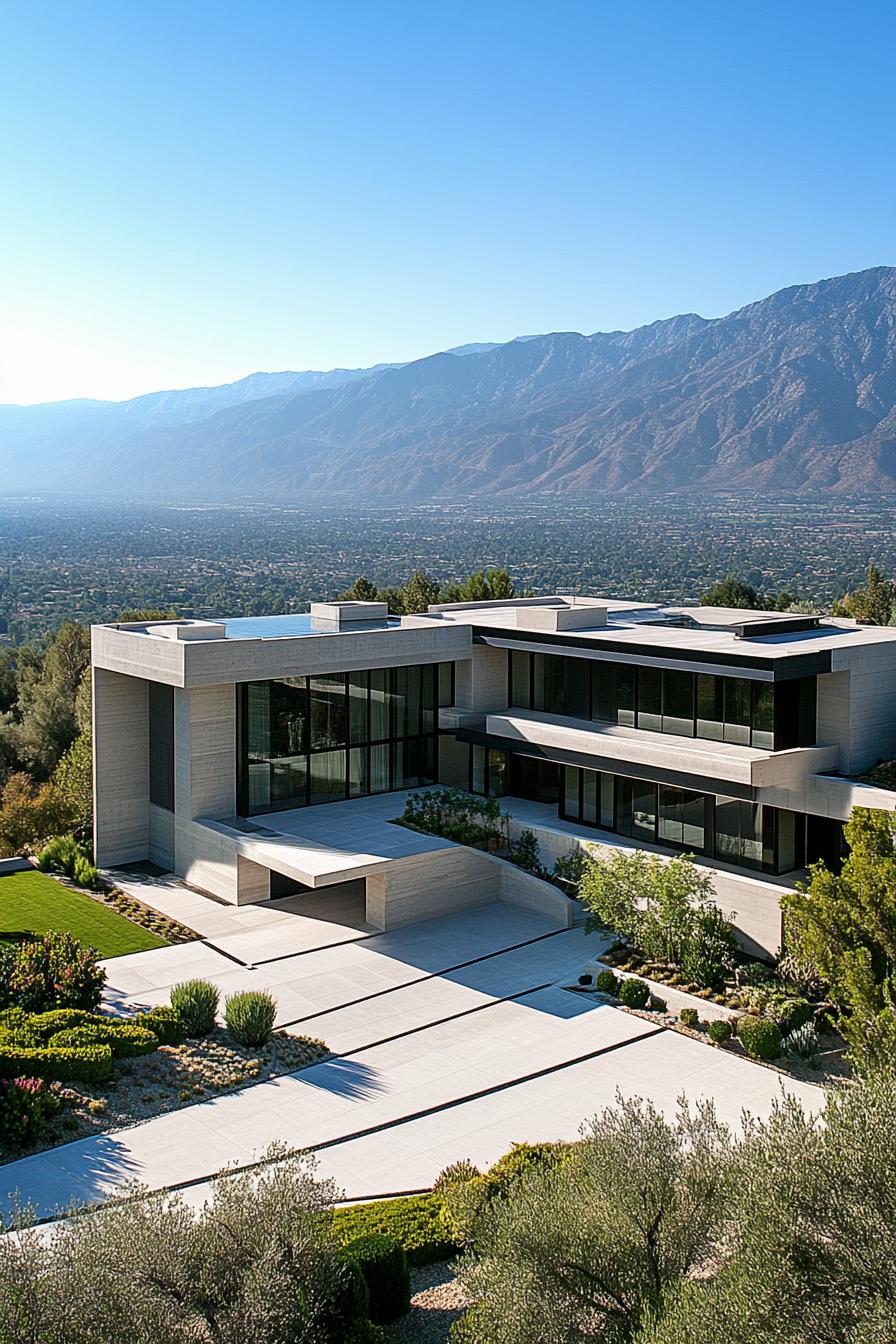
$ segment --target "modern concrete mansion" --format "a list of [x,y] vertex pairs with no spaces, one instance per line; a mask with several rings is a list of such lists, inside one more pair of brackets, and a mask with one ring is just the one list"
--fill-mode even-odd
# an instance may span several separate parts
[[750,946],[774,953],[780,940],[779,895],[815,859],[836,867],[842,856],[842,827],[854,805],[894,807],[896,795],[855,781],[855,775],[896,752],[896,631],[835,619],[558,596],[434,607],[425,615],[392,619],[380,603],[316,603],[307,615],[94,626],[92,631],[96,858],[104,867],[149,859],[226,902],[257,902],[310,888],[364,884],[368,922],[381,929],[501,896],[530,905],[560,897],[556,890],[486,855],[389,825],[404,805],[397,792],[439,782],[504,797],[516,828],[531,827],[549,861],[580,840],[695,855],[712,868],[716,891]]

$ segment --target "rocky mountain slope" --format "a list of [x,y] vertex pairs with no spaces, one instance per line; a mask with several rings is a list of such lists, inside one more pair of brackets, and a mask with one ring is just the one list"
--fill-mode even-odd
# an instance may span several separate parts
[[0,408],[0,470],[10,484],[108,490],[113,483],[128,493],[321,497],[331,496],[440,497],[486,493],[514,497],[536,492],[642,494],[672,491],[857,494],[896,491],[896,269],[883,267],[784,290],[718,320],[682,315],[631,331],[593,334],[557,333],[439,354],[405,365],[321,375],[257,375],[227,388],[160,394],[123,404],[61,403],[54,407]]

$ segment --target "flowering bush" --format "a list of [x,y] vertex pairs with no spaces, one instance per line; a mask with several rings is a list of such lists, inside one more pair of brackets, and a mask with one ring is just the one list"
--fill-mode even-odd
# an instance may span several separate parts
[[56,1008],[78,1008],[92,1010],[97,1007],[106,978],[105,972],[97,963],[95,949],[84,946],[67,931],[50,932],[6,951],[0,958],[0,1004],[4,1006],[15,1005],[28,1012],[37,1013]]
[[40,1137],[48,1118],[58,1110],[60,1104],[57,1096],[42,1079],[31,1077],[20,1077],[13,1079],[0,1079],[0,1142],[3,1146],[15,1149],[34,1142]]

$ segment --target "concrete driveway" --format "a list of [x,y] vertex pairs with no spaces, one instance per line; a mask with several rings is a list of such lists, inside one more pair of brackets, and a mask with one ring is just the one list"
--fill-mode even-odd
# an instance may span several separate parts
[[[443,1166],[464,1156],[488,1164],[517,1140],[575,1137],[582,1122],[621,1092],[645,1096],[671,1112],[679,1095],[714,1097],[721,1116],[736,1125],[743,1107],[764,1114],[781,1090],[781,1075],[561,988],[602,945],[595,935],[551,928],[542,918],[497,903],[382,935],[297,914],[290,920],[217,933],[213,946],[197,943],[110,960],[109,1001],[136,1006],[164,1000],[173,982],[197,973],[215,979],[224,994],[243,988],[269,988],[278,1000],[280,1024],[327,1040],[336,1057],[301,1072],[183,1109],[116,1133],[95,1136],[5,1166],[3,1188],[20,1191],[43,1214],[113,1193],[131,1179],[153,1188],[187,1183],[198,1197],[208,1179],[228,1163],[249,1164],[275,1140],[317,1152],[323,1174],[333,1176],[351,1199],[428,1187]],[[814,1109],[824,1101],[820,1089],[788,1081],[788,1088]]]

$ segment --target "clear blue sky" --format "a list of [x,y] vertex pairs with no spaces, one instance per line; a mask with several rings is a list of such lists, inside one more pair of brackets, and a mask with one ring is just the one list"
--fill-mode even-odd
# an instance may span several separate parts
[[812,0],[579,3],[575,0],[345,1],[0,0],[0,401],[33,401],[80,395],[119,398],[162,387],[227,382],[256,369],[321,368],[414,358],[454,344],[549,330],[626,328],[686,310],[716,316],[783,286],[896,260],[895,6],[889,3]]

